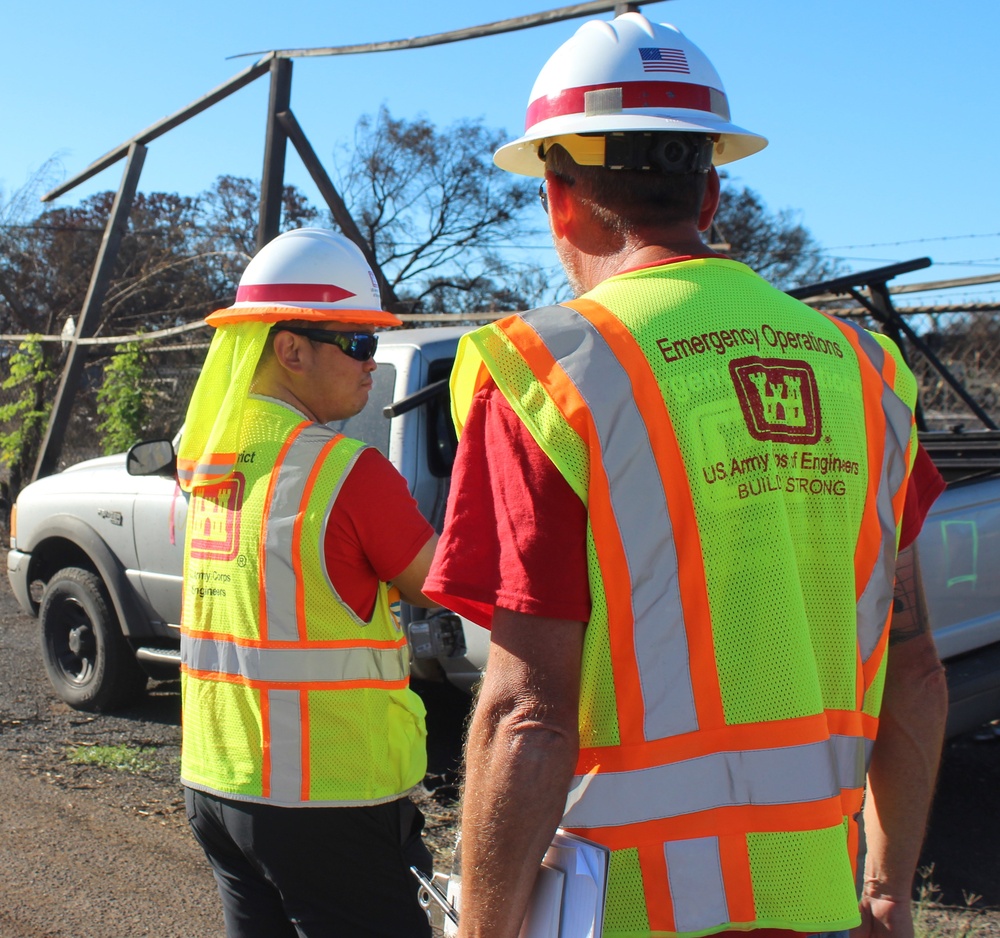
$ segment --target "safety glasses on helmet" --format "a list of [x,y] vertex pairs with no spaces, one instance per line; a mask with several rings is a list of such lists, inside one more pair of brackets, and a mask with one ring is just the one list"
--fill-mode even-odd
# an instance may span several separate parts
[[374,356],[378,345],[378,336],[367,332],[344,332],[304,327],[294,327],[277,324],[272,331],[286,331],[303,336],[312,340],[337,346],[342,352],[357,361],[364,362],[371,360]]

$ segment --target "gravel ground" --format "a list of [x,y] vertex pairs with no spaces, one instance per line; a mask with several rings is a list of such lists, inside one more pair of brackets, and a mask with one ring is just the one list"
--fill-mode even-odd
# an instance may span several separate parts
[[[222,938],[221,912],[211,873],[187,827],[178,775],[180,741],[178,682],[155,683],[141,705],[119,714],[97,716],[76,712],[59,701],[48,688],[38,651],[35,622],[19,611],[4,576],[0,581],[0,803],[0,934],[5,938],[118,938],[147,935],[183,938]],[[925,936],[976,934],[1000,938],[1000,736],[983,741],[964,736],[948,745],[922,864],[933,869],[925,884],[933,902],[922,903]],[[428,708],[430,769],[419,801],[427,819],[427,838],[439,870],[449,870],[456,822],[457,773],[461,733],[468,711],[468,698],[446,685],[419,686]],[[134,772],[70,761],[71,751],[100,745],[148,750],[149,764]],[[980,896],[969,912],[965,899]]]
[[[94,715],[74,711],[55,697],[46,681],[36,639],[37,622],[20,612],[4,576],[0,585],[0,811],[0,935],[4,938],[119,938],[153,935],[163,938],[223,938],[220,903],[208,864],[188,829],[178,777],[180,732],[179,681],[154,683],[142,704],[114,715]],[[433,685],[419,688],[429,708],[429,772],[418,800],[427,820],[426,837],[438,869],[449,870],[455,830],[459,745],[469,698],[450,687]],[[145,766],[132,771],[70,761],[72,751],[94,747],[124,746],[144,752]]]

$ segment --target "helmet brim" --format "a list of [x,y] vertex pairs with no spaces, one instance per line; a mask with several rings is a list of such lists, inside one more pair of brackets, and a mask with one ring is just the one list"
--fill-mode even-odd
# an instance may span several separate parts
[[503,170],[525,176],[544,177],[545,165],[538,151],[542,140],[577,134],[647,132],[690,132],[717,135],[718,139],[713,154],[713,165],[723,165],[751,155],[765,148],[768,142],[766,138],[727,122],[714,120],[685,120],[668,118],[661,116],[646,116],[633,114],[606,115],[597,127],[592,119],[558,117],[538,123],[525,135],[499,148],[494,155],[494,163]]
[[233,304],[235,305],[214,311],[204,321],[214,327],[251,321],[274,322],[293,320],[324,322],[336,322],[365,325],[393,327],[403,325],[403,321],[388,311],[367,309],[298,307],[287,305],[269,305]]

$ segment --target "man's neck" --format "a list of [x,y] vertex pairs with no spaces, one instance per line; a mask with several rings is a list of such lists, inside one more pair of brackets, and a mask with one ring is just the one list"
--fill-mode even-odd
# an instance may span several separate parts
[[698,237],[681,242],[673,242],[669,244],[645,242],[628,243],[618,252],[601,256],[585,255],[579,258],[578,287],[582,287],[584,292],[592,289],[602,282],[620,273],[642,267],[669,261],[680,257],[695,256],[725,256],[713,251]]
[[286,382],[279,380],[268,370],[258,372],[249,390],[253,394],[274,399],[288,405],[301,413],[308,419],[316,422],[320,422],[310,409]]

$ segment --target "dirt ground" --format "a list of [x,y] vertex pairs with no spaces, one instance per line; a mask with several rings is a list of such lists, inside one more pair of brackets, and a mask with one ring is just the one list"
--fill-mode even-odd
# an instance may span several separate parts
[[[45,678],[36,637],[37,622],[20,612],[4,575],[0,584],[0,793],[0,937],[5,938],[129,938],[148,935],[160,938],[223,938],[221,908],[209,866],[188,828],[179,781],[180,706],[178,681],[154,683],[147,698],[135,708],[111,716],[77,713],[55,697]],[[438,869],[449,870],[456,825],[458,745],[468,704],[467,697],[452,688],[434,685],[423,690],[429,710],[429,772],[418,800],[427,820],[426,837]],[[70,761],[72,750],[96,746],[124,746],[145,751],[150,764],[136,772]]]
[[[118,938],[147,935],[169,938],[223,938],[221,914],[210,870],[188,830],[178,778],[179,740],[179,697],[177,681],[157,683],[141,706],[109,717],[78,713],[60,702],[48,688],[38,652],[35,621],[20,613],[4,576],[0,580],[0,792],[0,934],[6,938]],[[977,934],[1000,938],[1000,736],[984,742],[962,737],[947,747],[923,860],[940,901],[925,912],[925,933],[936,936],[960,934],[964,922]],[[430,768],[420,802],[427,819],[427,837],[439,869],[448,870],[455,831],[458,757],[469,700],[448,686],[420,687],[428,708]],[[150,764],[137,772],[70,762],[70,751],[94,745],[148,749]],[[965,911],[967,897],[980,896],[973,907],[978,913]]]

